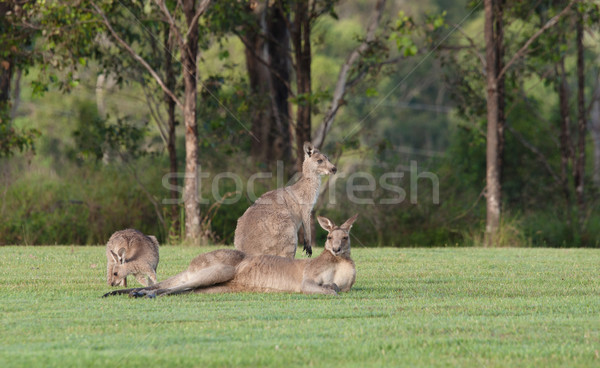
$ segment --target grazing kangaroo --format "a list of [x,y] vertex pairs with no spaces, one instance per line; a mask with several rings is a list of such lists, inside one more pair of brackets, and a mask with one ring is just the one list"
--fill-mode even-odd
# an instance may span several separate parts
[[309,256],[312,254],[311,242],[311,213],[318,197],[321,180],[320,176],[338,172],[336,168],[327,157],[314,147],[312,143],[306,142],[304,146],[304,159],[301,179],[293,185],[267,192],[255,201],[238,220],[234,238],[234,244],[235,248],[247,254],[254,255],[262,254],[280,256],[294,259],[296,253],[299,227],[303,225],[305,242],[304,249]]
[[339,227],[325,217],[318,217],[318,221],[328,234],[323,252],[315,259],[293,259],[269,255],[249,255],[238,250],[228,249],[218,250],[203,254],[193,259],[187,270],[155,285],[143,288],[123,289],[107,293],[103,297],[120,294],[128,294],[133,297],[152,297],[193,291],[203,293],[246,292],[299,292],[307,294],[326,294],[335,295],[341,291],[349,291],[355,282],[356,270],[350,255],[350,245],[349,232],[358,215],[356,214]]
[[[153,236],[147,236],[135,229],[127,229],[115,232],[110,238],[106,246],[107,266],[107,282],[109,286],[127,286],[127,276],[133,274],[140,283],[145,286],[156,284],[156,270],[159,260],[159,245],[157,239]],[[143,277],[147,275],[147,280]]]

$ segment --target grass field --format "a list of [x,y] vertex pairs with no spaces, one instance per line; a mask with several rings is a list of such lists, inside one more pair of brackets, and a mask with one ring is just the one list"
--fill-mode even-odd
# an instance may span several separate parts
[[[0,337],[0,367],[85,367],[108,366],[131,367],[309,366],[360,367],[375,366],[466,366],[483,367],[506,366],[600,366],[600,250],[504,249],[364,249],[353,249],[358,275],[354,289],[337,297],[278,294],[181,295],[154,299],[100,298],[110,288],[105,285],[105,259],[103,247],[55,247],[0,247],[0,306],[2,323]],[[159,281],[185,268],[192,257],[208,248],[161,247],[161,262],[158,269]],[[138,285],[131,276],[129,285]]]

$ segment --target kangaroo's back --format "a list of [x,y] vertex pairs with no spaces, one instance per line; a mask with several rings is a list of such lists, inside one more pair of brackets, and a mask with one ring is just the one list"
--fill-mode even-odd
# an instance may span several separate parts
[[[135,229],[126,229],[115,232],[111,237],[107,243],[106,251],[107,255],[107,283],[112,286],[119,285],[126,286],[126,279],[129,274],[133,274],[142,285],[148,285],[156,282],[156,271],[159,261],[159,245],[157,239],[153,236],[148,236]],[[143,276],[147,276],[149,280],[145,280]]]
[[153,236],[147,236],[138,231],[137,236],[131,238],[127,253],[127,262],[141,262],[146,263],[156,269],[159,261],[159,245],[157,239]]

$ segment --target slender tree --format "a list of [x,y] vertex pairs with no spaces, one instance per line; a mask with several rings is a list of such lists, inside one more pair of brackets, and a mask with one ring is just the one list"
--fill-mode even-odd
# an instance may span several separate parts
[[594,92],[593,97],[590,114],[589,129],[592,137],[593,145],[593,182],[596,188],[600,190],[600,79],[599,77],[596,83],[597,85]]
[[[169,181],[171,188],[175,188],[179,185],[176,174],[178,171],[178,162],[176,148],[176,102],[168,93],[164,92],[164,100],[167,107],[167,125],[168,129],[167,138],[167,147],[170,169],[169,167],[170,176]],[[173,64],[173,52],[174,54],[173,36],[170,31],[170,26],[165,23],[163,33],[163,49],[164,69],[166,80],[166,87],[170,90],[174,91],[176,87],[176,83],[175,68]],[[171,228],[175,229],[179,228],[179,207],[173,205],[171,208],[171,218],[172,224]],[[170,192],[173,203],[177,202],[179,195],[178,190],[172,189]]]
[[183,196],[185,212],[185,232],[186,240],[195,244],[202,242],[203,238],[200,219],[200,207],[198,197],[198,133],[196,112],[197,90],[197,70],[199,31],[199,21],[210,5],[210,0],[195,1],[191,0],[185,0],[175,3],[174,9],[170,9],[164,0],[156,0],[155,2],[163,19],[168,25],[178,47],[182,69],[182,78],[184,82],[184,89],[183,102],[178,98],[155,69],[134,50],[114,29],[110,20],[100,6],[93,1],[91,3],[94,10],[100,17],[111,35],[120,46],[153,77],[167,96],[171,98],[182,111],[184,120],[186,157]]
[[498,230],[500,222],[501,200],[501,191],[499,161],[499,132],[498,128],[499,124],[500,110],[498,96],[498,50],[495,43],[496,40],[501,39],[496,33],[497,29],[494,29],[494,4],[493,0],[485,0],[484,5],[485,18],[484,28],[486,71],[486,88],[487,96],[486,100],[487,122],[486,147],[486,195],[487,203],[486,207],[487,211],[486,230],[486,244],[491,246],[494,242],[494,235]]
[[296,125],[295,129],[296,141],[296,159],[297,170],[301,172],[302,162],[304,157],[303,150],[303,143],[311,140],[312,101],[311,64],[312,60],[310,34],[311,32],[311,17],[308,1],[295,1],[293,6],[294,12],[293,26],[291,30],[291,36],[294,53],[296,79],[298,103],[296,113]]
[[[111,88],[118,83],[130,83],[134,81],[138,82],[144,93],[149,113],[155,123],[168,155],[169,167],[168,174],[170,187],[169,191],[170,203],[175,204],[179,201],[180,193],[178,189],[178,163],[176,145],[176,117],[177,107],[176,102],[166,93],[160,89],[156,90],[156,84],[144,68],[140,68],[138,63],[130,63],[130,55],[126,53],[116,55],[112,49],[114,44],[105,38],[96,43],[99,49],[96,53],[96,58],[100,63],[102,70],[97,79],[96,90],[96,96],[98,111],[102,117],[106,117],[106,109],[104,101],[106,90]],[[114,30],[128,43],[137,42],[151,47],[140,47],[136,50],[144,60],[163,77],[167,88],[172,91],[177,91],[177,60],[173,58],[176,54],[173,35],[169,23],[157,20],[155,14],[148,14],[144,11],[143,4],[128,3],[126,8],[119,6],[114,7],[110,13],[110,18]],[[170,222],[162,225],[167,225],[166,232],[174,232],[179,230],[180,207],[176,205],[170,205]],[[131,27],[132,18],[138,19],[142,27]]]
[[573,149],[571,137],[570,126],[569,91],[568,87],[567,74],[565,70],[564,56],[559,59],[556,70],[560,117],[560,136],[559,143],[561,155],[560,174],[561,182],[561,186],[566,205],[566,211],[567,215],[566,220],[569,227],[572,225],[571,204],[571,193],[569,181],[569,164],[573,158]]
[[[368,69],[376,66],[371,63],[364,63],[358,71],[356,67],[377,43],[376,33],[386,4],[385,0],[377,0],[364,40],[350,53],[340,69],[330,105],[321,124],[316,129],[315,137],[312,137],[312,119],[314,100],[311,78],[311,65],[312,61],[311,36],[312,26],[318,17],[328,14],[334,14],[335,1],[300,1],[278,0],[269,4],[259,5],[251,9],[254,15],[252,24],[246,25],[244,34],[239,34],[246,47],[246,57],[252,90],[259,93],[270,91],[272,97],[268,108],[256,117],[253,122],[253,133],[261,138],[262,143],[253,142],[253,156],[262,157],[270,150],[285,154],[271,157],[287,157],[288,148],[295,140],[296,152],[296,171],[300,168],[303,157],[302,147],[304,142],[313,140],[318,147],[322,146],[333,124],[337,113],[350,86],[356,85],[367,73]],[[296,104],[295,120],[291,116],[291,110],[287,100],[292,97]],[[393,63],[388,60],[383,63]]]
[[291,124],[289,96],[292,92],[290,86],[291,80],[289,63],[290,34],[287,29],[288,16],[283,10],[282,0],[272,3],[256,4],[246,7],[246,11],[251,14],[250,21],[245,24],[242,31],[235,31],[245,46],[246,63],[250,85],[254,101],[253,107],[252,132],[256,139],[252,139],[251,154],[255,160],[270,163],[280,160],[287,162],[291,159]]
[[585,211],[586,207],[585,203],[584,192],[586,150],[587,113],[585,106],[585,84],[584,53],[583,39],[584,27],[584,20],[582,11],[578,8],[576,18],[576,33],[577,75],[577,106],[578,118],[577,131],[578,135],[577,150],[577,154],[574,167],[574,181],[579,215],[578,217],[579,227],[582,228],[585,220]]
[[485,71],[487,128],[486,137],[486,210],[487,214],[486,223],[486,245],[492,245],[496,242],[495,238],[500,225],[502,199],[501,194],[501,170],[500,166],[502,159],[504,122],[504,79],[510,67],[527,53],[532,43],[548,29],[554,26],[562,16],[567,13],[575,2],[575,0],[571,1],[563,10],[538,29],[511,58],[508,62],[504,63],[500,58],[504,46],[498,44],[504,40],[502,19],[494,19],[503,14],[502,0],[484,0],[484,25],[485,59],[486,66]]

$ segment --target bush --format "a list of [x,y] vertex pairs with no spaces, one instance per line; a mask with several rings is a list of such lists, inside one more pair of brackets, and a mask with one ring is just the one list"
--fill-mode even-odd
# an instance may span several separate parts
[[[123,167],[110,165],[94,164],[92,166],[72,167],[66,168],[60,176],[49,169],[26,170],[14,181],[7,186],[1,211],[0,232],[0,244],[104,244],[114,231],[132,226],[143,232],[164,237],[164,232],[156,218],[155,210],[133,178],[125,172]],[[160,193],[160,179],[148,186],[156,186],[156,191]],[[9,170],[20,170],[16,164]]]

